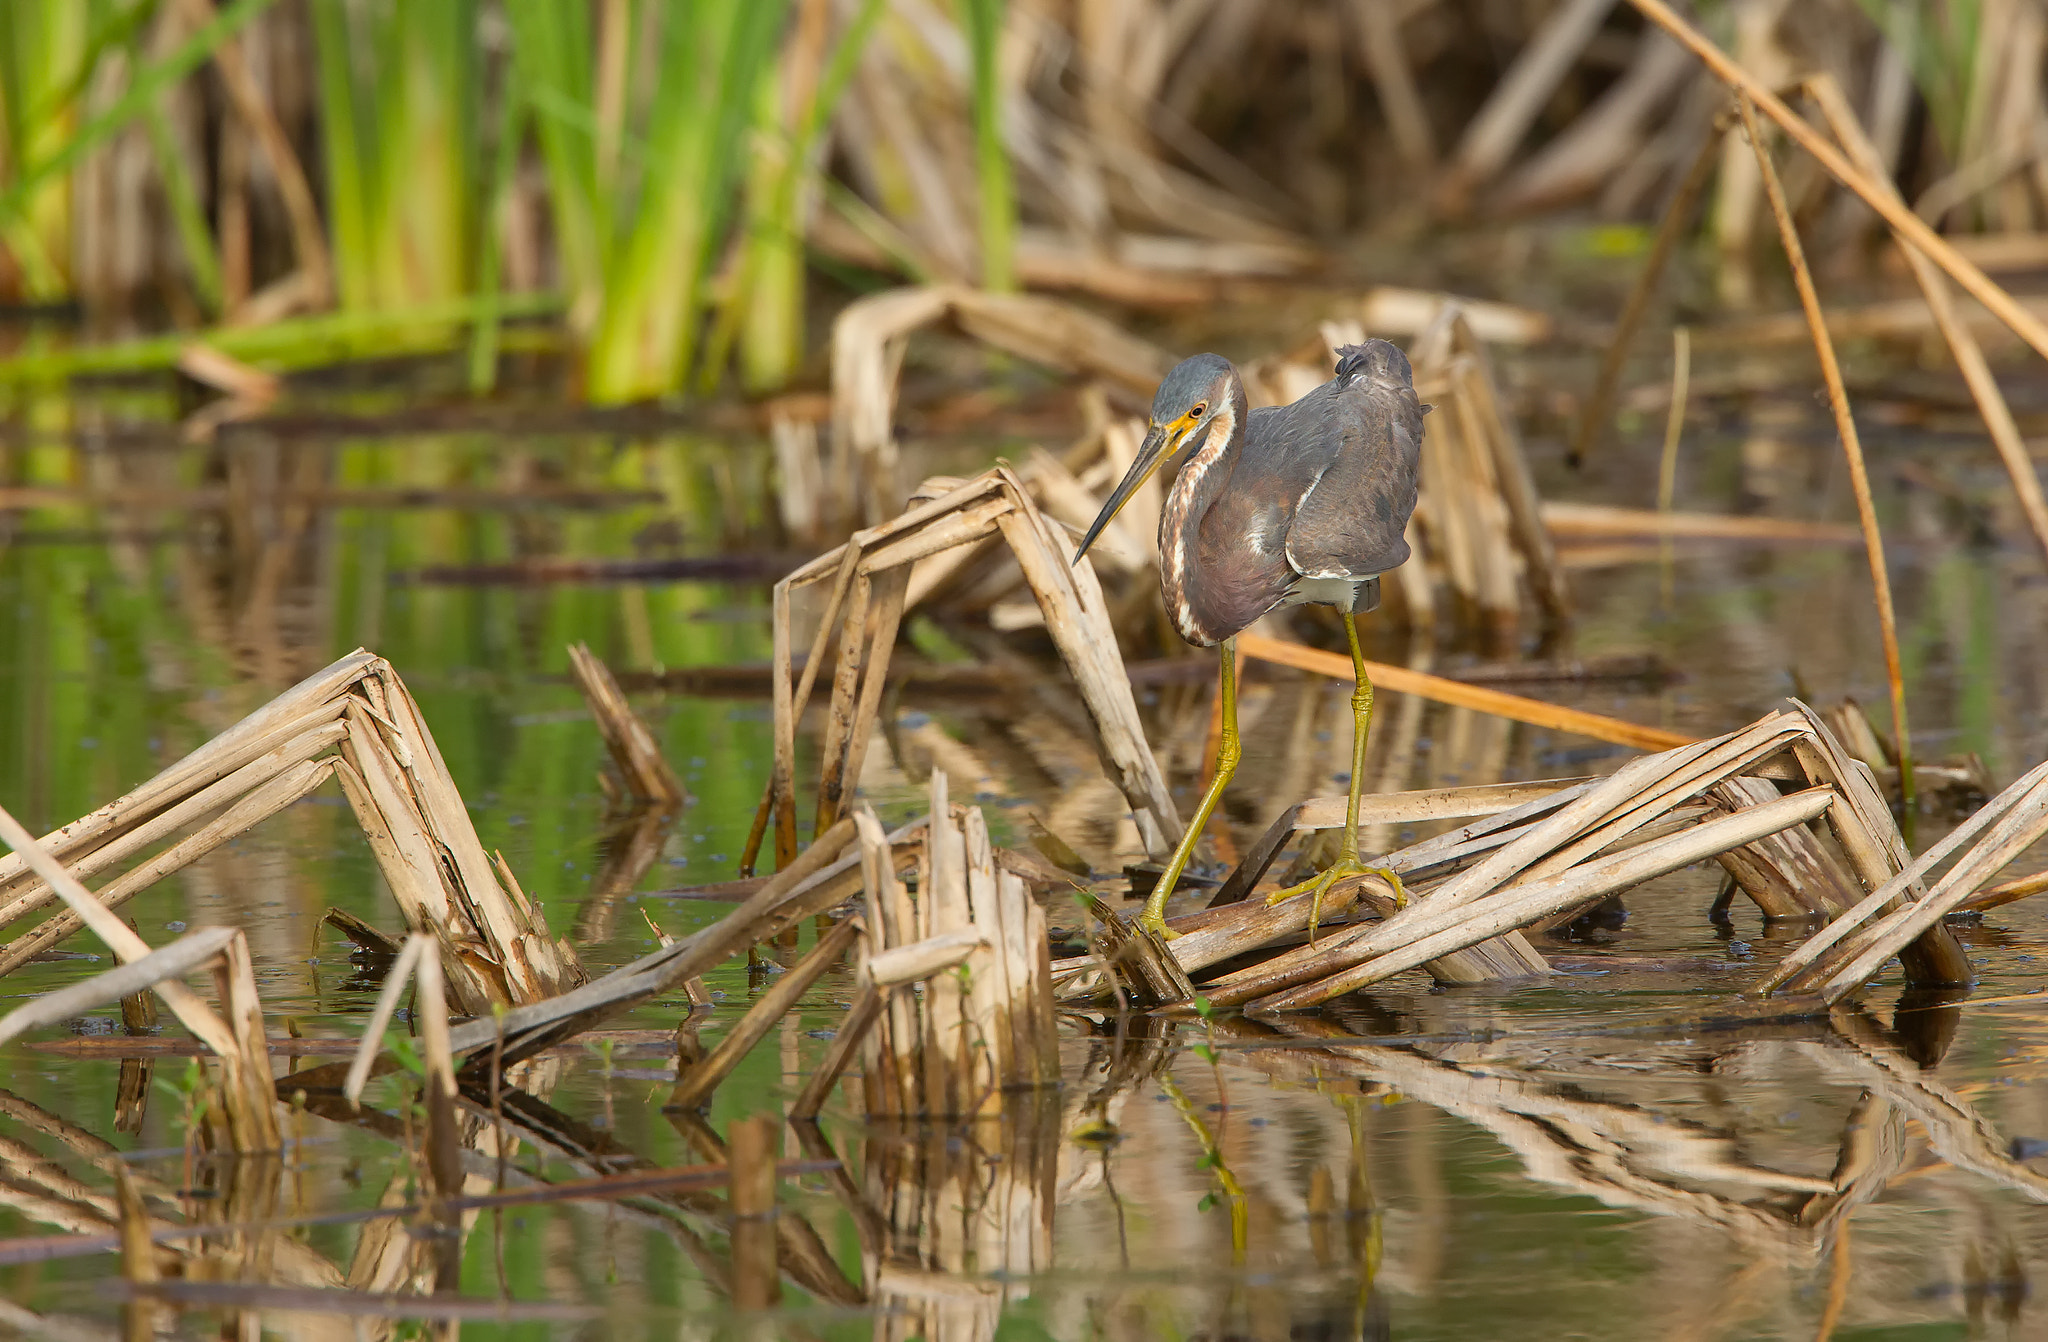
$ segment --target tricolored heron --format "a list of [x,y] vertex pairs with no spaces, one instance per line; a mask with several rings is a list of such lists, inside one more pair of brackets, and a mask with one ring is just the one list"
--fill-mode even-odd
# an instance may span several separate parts
[[1236,718],[1235,635],[1279,605],[1330,604],[1342,613],[1355,673],[1353,746],[1346,822],[1338,861],[1313,879],[1270,896],[1269,903],[1308,892],[1317,902],[1336,879],[1365,872],[1358,849],[1358,814],[1373,693],[1360,648],[1354,615],[1378,607],[1380,576],[1410,557],[1404,531],[1416,503],[1423,416],[1406,356],[1390,342],[1376,339],[1339,349],[1335,377],[1288,406],[1250,410],[1240,376],[1228,359],[1200,354],[1172,368],[1154,396],[1148,432],[1134,461],[1081,541],[1076,562],[1141,485],[1169,461],[1179,460],[1160,520],[1161,581],[1166,608],[1182,636],[1197,647],[1221,646],[1221,731],[1215,776],[1145,906],[1140,925],[1165,936],[1164,906],[1241,757]]

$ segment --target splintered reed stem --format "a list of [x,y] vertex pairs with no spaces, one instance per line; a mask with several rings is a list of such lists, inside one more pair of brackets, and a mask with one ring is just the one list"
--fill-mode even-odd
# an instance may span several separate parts
[[1863,453],[1825,317],[1784,192],[1747,91],[1738,91],[1738,107],[1758,165],[1813,339],[1838,432],[1849,467],[1874,590],[1889,687],[1902,797],[1908,815],[1915,806],[1913,762],[1894,609],[1882,541]]

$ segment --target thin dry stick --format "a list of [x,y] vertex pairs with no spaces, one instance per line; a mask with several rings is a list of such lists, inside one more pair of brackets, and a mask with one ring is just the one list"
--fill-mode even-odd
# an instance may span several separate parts
[[[1689,390],[1690,353],[1689,329],[1681,325],[1673,330],[1673,377],[1670,408],[1666,427],[1660,466],[1657,508],[1661,518],[1667,516],[1673,511],[1678,448],[1683,426]],[[1659,538],[1660,563],[1663,604],[1667,611],[1673,605],[1672,535],[1669,529],[1662,529]]]
[[1583,416],[1578,423],[1568,454],[1568,463],[1577,468],[1598,445],[1613,419],[1614,404],[1628,350],[1648,308],[1670,256],[1685,231],[1694,205],[1714,174],[1720,160],[1720,142],[1724,120],[1717,118],[1713,131],[1704,142],[1664,214],[1645,262],[1615,327]]
[[1939,265],[1952,278],[2039,353],[2048,358],[2048,324],[2043,323],[1896,198],[1859,171],[1818,132],[1758,80],[1683,19],[1662,0],[1628,0],[1636,9],[1687,47],[1726,85],[1744,94],[1840,182],[1854,192],[1908,242]]
[[[1974,334],[1958,315],[1946,281],[1929,259],[1916,250],[1903,235],[1897,235],[1898,246],[1923,292],[1930,311],[1976,401],[1987,430],[2011,478],[2017,500],[2044,553],[2048,553],[2048,509],[2036,467]],[[1835,81],[1824,73],[1807,82],[1808,93],[1855,164],[1896,193],[1878,151],[1870,142]]]
[[637,800],[673,809],[685,803],[686,793],[667,762],[650,728],[631,707],[607,664],[592,654],[586,643],[579,642],[568,647],[571,668],[606,747],[627,788]]
[[825,933],[799,964],[783,974],[716,1046],[678,1081],[667,1104],[669,1108],[688,1110],[704,1107],[716,1089],[745,1056],[785,1016],[798,1006],[804,994],[829,970],[835,967],[862,931],[862,921],[856,917],[845,918]]
[[1738,91],[1738,107],[1757,162],[1810,329],[1829,396],[1830,406],[1848,463],[1874,589],[1889,686],[1903,803],[1910,815],[1915,801],[1913,764],[1895,616],[1881,536],[1859,438],[1822,308],[1789,207],[1747,93]]
[[[1694,738],[1659,728],[1649,727],[1436,676],[1406,668],[1368,661],[1366,667],[1374,685],[1381,690],[1414,694],[1427,699],[1644,750],[1661,750],[1689,744]],[[1348,657],[1298,644],[1247,633],[1238,636],[1238,648],[1249,657],[1349,680],[1355,671]]]

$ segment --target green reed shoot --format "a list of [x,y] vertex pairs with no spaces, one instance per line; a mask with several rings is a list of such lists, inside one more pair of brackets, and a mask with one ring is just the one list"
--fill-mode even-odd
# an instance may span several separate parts
[[28,297],[46,300],[63,296],[70,288],[63,260],[69,254],[72,224],[68,170],[87,154],[156,105],[161,94],[209,58],[215,49],[269,5],[273,0],[234,0],[163,58],[138,66],[121,95],[90,119],[80,121],[76,105],[97,57],[124,36],[129,15],[119,11],[97,31],[86,27],[97,8],[72,0],[15,0],[0,23],[0,153],[0,237],[21,270]]
[[481,78],[476,43],[477,7],[474,0],[437,0],[429,5],[392,0],[361,6],[338,0],[315,0],[311,7],[319,73],[321,120],[336,277],[343,307],[357,310],[401,308],[450,299],[471,292],[477,185],[473,177]]
[[68,0],[16,0],[8,23],[0,26],[0,162],[0,179],[8,183],[8,208],[0,212],[0,234],[21,273],[26,296],[45,301],[59,297],[68,289],[67,265],[71,224],[71,197],[67,178],[46,176],[40,183],[28,180],[35,165],[57,153],[75,131],[78,103],[72,91],[87,48],[87,8]]
[[972,66],[970,97],[975,138],[980,220],[982,287],[996,292],[1015,289],[1014,258],[1016,212],[1011,167],[1001,132],[1001,83],[998,57],[1007,0],[960,0]]
[[586,393],[595,403],[620,403],[673,393],[683,387],[696,355],[697,333],[707,306],[709,273],[725,221],[726,205],[739,174],[744,129],[755,105],[755,90],[771,62],[782,27],[785,0],[690,0],[660,12],[658,74],[651,95],[632,210],[615,210],[617,240],[607,248],[603,308],[592,335],[586,370]]
[[821,194],[820,148],[823,136],[884,7],[881,0],[863,0],[835,46],[807,100],[792,97],[803,76],[786,63],[779,79],[762,80],[748,171],[741,271],[704,361],[707,379],[717,375],[734,332],[738,337],[741,380],[746,390],[757,393],[784,386],[795,374],[804,349],[805,223]]

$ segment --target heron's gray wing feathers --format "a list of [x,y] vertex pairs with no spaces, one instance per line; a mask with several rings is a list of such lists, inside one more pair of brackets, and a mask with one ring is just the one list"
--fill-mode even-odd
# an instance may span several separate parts
[[[1302,577],[1363,579],[1393,569],[1409,557],[1404,531],[1415,504],[1422,411],[1416,400],[1408,362],[1396,346],[1376,340],[1340,351],[1339,375],[1290,405],[1252,410],[1245,417],[1244,439],[1228,480],[1199,521],[1192,559],[1202,581],[1187,588],[1191,608],[1180,628],[1190,640],[1204,647],[1248,626],[1286,599]],[[1161,555],[1171,556],[1171,508],[1162,515]]]
[[1271,456],[1292,463],[1288,478],[1306,482],[1287,530],[1285,551],[1294,569],[1310,578],[1364,578],[1396,568],[1410,556],[1405,531],[1417,499],[1423,412],[1412,384],[1412,372],[1405,356],[1388,341],[1373,340],[1340,349],[1337,377],[1283,410],[1287,420],[1275,437]]

